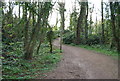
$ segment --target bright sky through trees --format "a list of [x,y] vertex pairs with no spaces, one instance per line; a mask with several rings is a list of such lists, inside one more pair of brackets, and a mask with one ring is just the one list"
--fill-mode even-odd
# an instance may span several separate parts
[[[96,12],[97,14],[97,19],[100,20],[101,19],[101,15],[100,10],[101,12],[100,8],[101,10],[101,0],[88,0],[88,2],[90,2],[89,8],[90,7],[92,7],[94,3],[94,8],[92,16],[93,23],[94,22],[96,21]],[[65,1],[65,10],[66,8],[65,17],[65,27],[66,29],[69,25],[69,21],[70,13],[72,13],[73,10],[72,10],[75,4],[75,0],[68,0],[70,1],[66,0]],[[57,16],[59,21],[60,18],[59,12],[55,9],[58,9],[59,5],[58,7],[57,3],[54,7],[52,14],[50,16],[49,20],[50,24],[54,26],[56,21]],[[76,1],[76,5],[77,9],[80,9],[80,7],[77,0]],[[58,24],[58,26],[60,26],[60,22]],[[104,0],[105,2],[109,0]],[[80,11],[78,10],[77,10],[78,12]],[[88,18],[89,20],[89,15]]]
[[[97,17],[98,21],[101,20],[101,11],[100,13],[101,9],[101,0],[88,0],[89,4],[90,2],[89,7],[92,7],[94,3],[94,9],[92,15],[92,19],[94,23],[96,20],[96,14],[97,12]],[[72,13],[75,3],[75,0],[68,0],[70,1],[66,0],[62,0],[65,2],[65,10],[66,8],[65,15],[65,27],[66,29],[69,25],[69,21],[70,13]],[[51,14],[50,13],[49,19],[50,25],[53,26],[57,23],[56,22],[57,16],[59,21],[60,19],[60,17],[58,9],[59,7],[57,3],[54,5],[54,7]],[[13,14],[16,14],[18,17],[18,6],[16,6],[15,5]],[[76,4],[77,12],[79,12],[80,6],[78,3],[78,1],[79,1],[81,0],[76,0]],[[52,0],[53,2],[57,1],[57,2],[60,0]],[[103,0],[104,2],[108,2],[108,0]],[[60,26],[60,22],[58,22],[58,26]],[[88,19],[91,19],[89,17],[91,16],[88,15]],[[21,8],[21,12],[22,13],[22,10]],[[8,1],[10,0],[5,0]],[[38,0],[40,1],[42,0]],[[84,1],[86,0],[82,0]],[[21,16],[23,15],[21,14]]]

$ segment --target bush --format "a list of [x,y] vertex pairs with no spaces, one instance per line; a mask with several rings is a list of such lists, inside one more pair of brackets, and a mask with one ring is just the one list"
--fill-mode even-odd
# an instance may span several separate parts
[[70,33],[70,30],[64,30],[64,33]]
[[55,39],[61,36],[59,34],[61,33],[58,31],[53,31],[54,35],[53,39]]
[[[50,45],[43,43],[41,45],[39,54],[34,54],[33,59],[29,61],[22,59],[23,57],[22,50],[18,49],[19,47],[20,49],[20,45],[18,48],[16,46],[17,44],[12,43],[10,44],[14,46],[12,47],[16,50],[14,51],[10,51],[9,49],[9,53],[6,58],[2,57],[1,56],[2,62],[2,78],[5,79],[34,79],[39,76],[41,78],[46,75],[40,74],[43,73],[50,71],[53,67],[54,68],[56,64],[60,61],[61,55],[59,52],[60,52],[60,50],[55,48],[54,47],[53,52],[51,55],[49,52],[49,48],[48,46]],[[21,44],[21,43],[18,42],[18,44]]]
[[63,39],[63,43],[68,44],[74,43],[75,38],[75,34],[72,32],[68,32],[64,34]]
[[90,45],[100,44],[100,37],[96,35],[90,35],[87,41],[87,44]]
[[[89,45],[93,45],[100,44],[100,37],[96,35],[90,35],[88,36],[88,40],[86,41],[84,37],[84,35],[81,35],[80,40],[80,44],[86,44],[87,41],[88,46]],[[74,32],[66,31],[63,36],[63,43],[66,44],[72,44],[73,43],[74,45],[75,41],[75,36]]]

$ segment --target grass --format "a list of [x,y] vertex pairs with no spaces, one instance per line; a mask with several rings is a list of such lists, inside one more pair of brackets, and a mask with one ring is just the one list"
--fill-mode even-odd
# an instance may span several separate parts
[[[48,72],[54,68],[55,68],[56,64],[59,62],[61,57],[60,50],[55,48],[53,49],[53,53],[49,53],[49,48],[47,44],[42,44],[40,50],[39,54],[38,55],[34,54],[34,56],[32,60],[31,61],[27,61],[22,59],[22,55],[21,58],[19,55],[21,54],[17,54],[16,54],[16,58],[13,58],[12,55],[12,54],[16,53],[16,52],[11,52],[10,58],[5,59],[4,57],[3,59],[3,67],[2,65],[3,73],[3,79],[35,79],[39,77],[40,78],[42,78],[46,76],[47,75],[43,75],[47,72]],[[16,50],[17,52],[18,53],[20,52],[21,53],[21,50],[18,51],[19,50]],[[11,57],[12,59],[10,59]]]
[[84,45],[80,45],[70,44],[70,45],[79,47],[84,48],[90,50],[92,50],[96,52],[101,53],[106,55],[111,56],[116,59],[118,58],[118,54],[116,50],[112,49],[111,50],[108,46],[102,45],[104,46],[98,45],[90,45],[92,46]]

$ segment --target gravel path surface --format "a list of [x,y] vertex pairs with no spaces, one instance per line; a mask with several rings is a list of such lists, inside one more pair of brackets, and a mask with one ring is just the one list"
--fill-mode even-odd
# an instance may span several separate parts
[[[51,72],[47,73],[47,75],[46,79],[117,79],[118,77],[118,61],[111,58],[111,57],[92,51],[77,47],[67,45],[63,45],[63,57],[59,64],[57,65],[56,69],[52,70]],[[53,42],[54,46],[59,47],[59,39],[58,39]]]

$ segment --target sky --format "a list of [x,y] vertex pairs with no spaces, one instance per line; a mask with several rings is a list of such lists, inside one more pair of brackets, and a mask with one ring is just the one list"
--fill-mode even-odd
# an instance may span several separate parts
[[[94,23],[96,20],[96,12],[97,14],[97,19],[100,20],[101,20],[101,12],[100,14],[101,6],[101,0],[88,0],[88,2],[92,3],[88,5],[90,6],[88,7],[92,7],[94,3],[94,9],[92,15],[92,19]],[[66,8],[65,15],[65,28],[69,27],[69,21],[70,13],[72,13],[72,9],[74,5],[75,1],[76,0],[65,0],[65,10]],[[51,26],[54,26],[56,21],[57,16],[59,20],[60,19],[60,15],[58,11],[55,9],[58,9],[58,4],[56,3],[52,12],[49,17],[49,22]],[[77,0],[76,1],[76,5],[77,9],[80,9],[80,7],[77,1]],[[88,16],[88,20],[90,18],[89,14]],[[60,26],[60,22],[59,21],[58,26]],[[79,10],[78,12],[80,12]]]
[[[75,0],[52,0],[53,2],[58,1],[56,2],[63,1],[65,2],[65,10],[66,8],[65,15],[65,28],[69,27],[70,13],[72,13],[72,9],[73,9],[75,2]],[[96,17],[97,15],[97,20],[101,20],[101,12],[100,14],[101,10],[101,0],[88,0],[88,2],[92,3],[88,5],[90,6],[88,7],[92,7],[94,3],[94,9],[92,15],[92,19],[94,23],[96,21]],[[58,16],[58,20],[60,20],[60,15],[58,10],[56,10],[60,8],[59,7],[58,3],[56,3],[53,8],[52,12],[50,13],[49,20],[50,25],[53,26],[56,24],[56,19]],[[80,9],[80,4],[79,6],[78,1],[79,1],[81,0],[76,0],[76,8],[79,9]],[[16,14],[16,12],[18,16],[18,7],[17,5],[14,9],[14,13]],[[89,15],[91,14],[88,14],[88,19],[89,21],[90,17]],[[108,2],[108,0],[103,0],[104,2]],[[58,26],[60,26],[60,22],[59,21]],[[78,14],[80,12],[78,9]],[[6,0],[8,1],[10,0]],[[42,0],[38,0],[40,1]],[[84,1],[86,0],[82,0]],[[22,12],[22,9],[21,10]],[[22,14],[21,15],[22,17]]]

